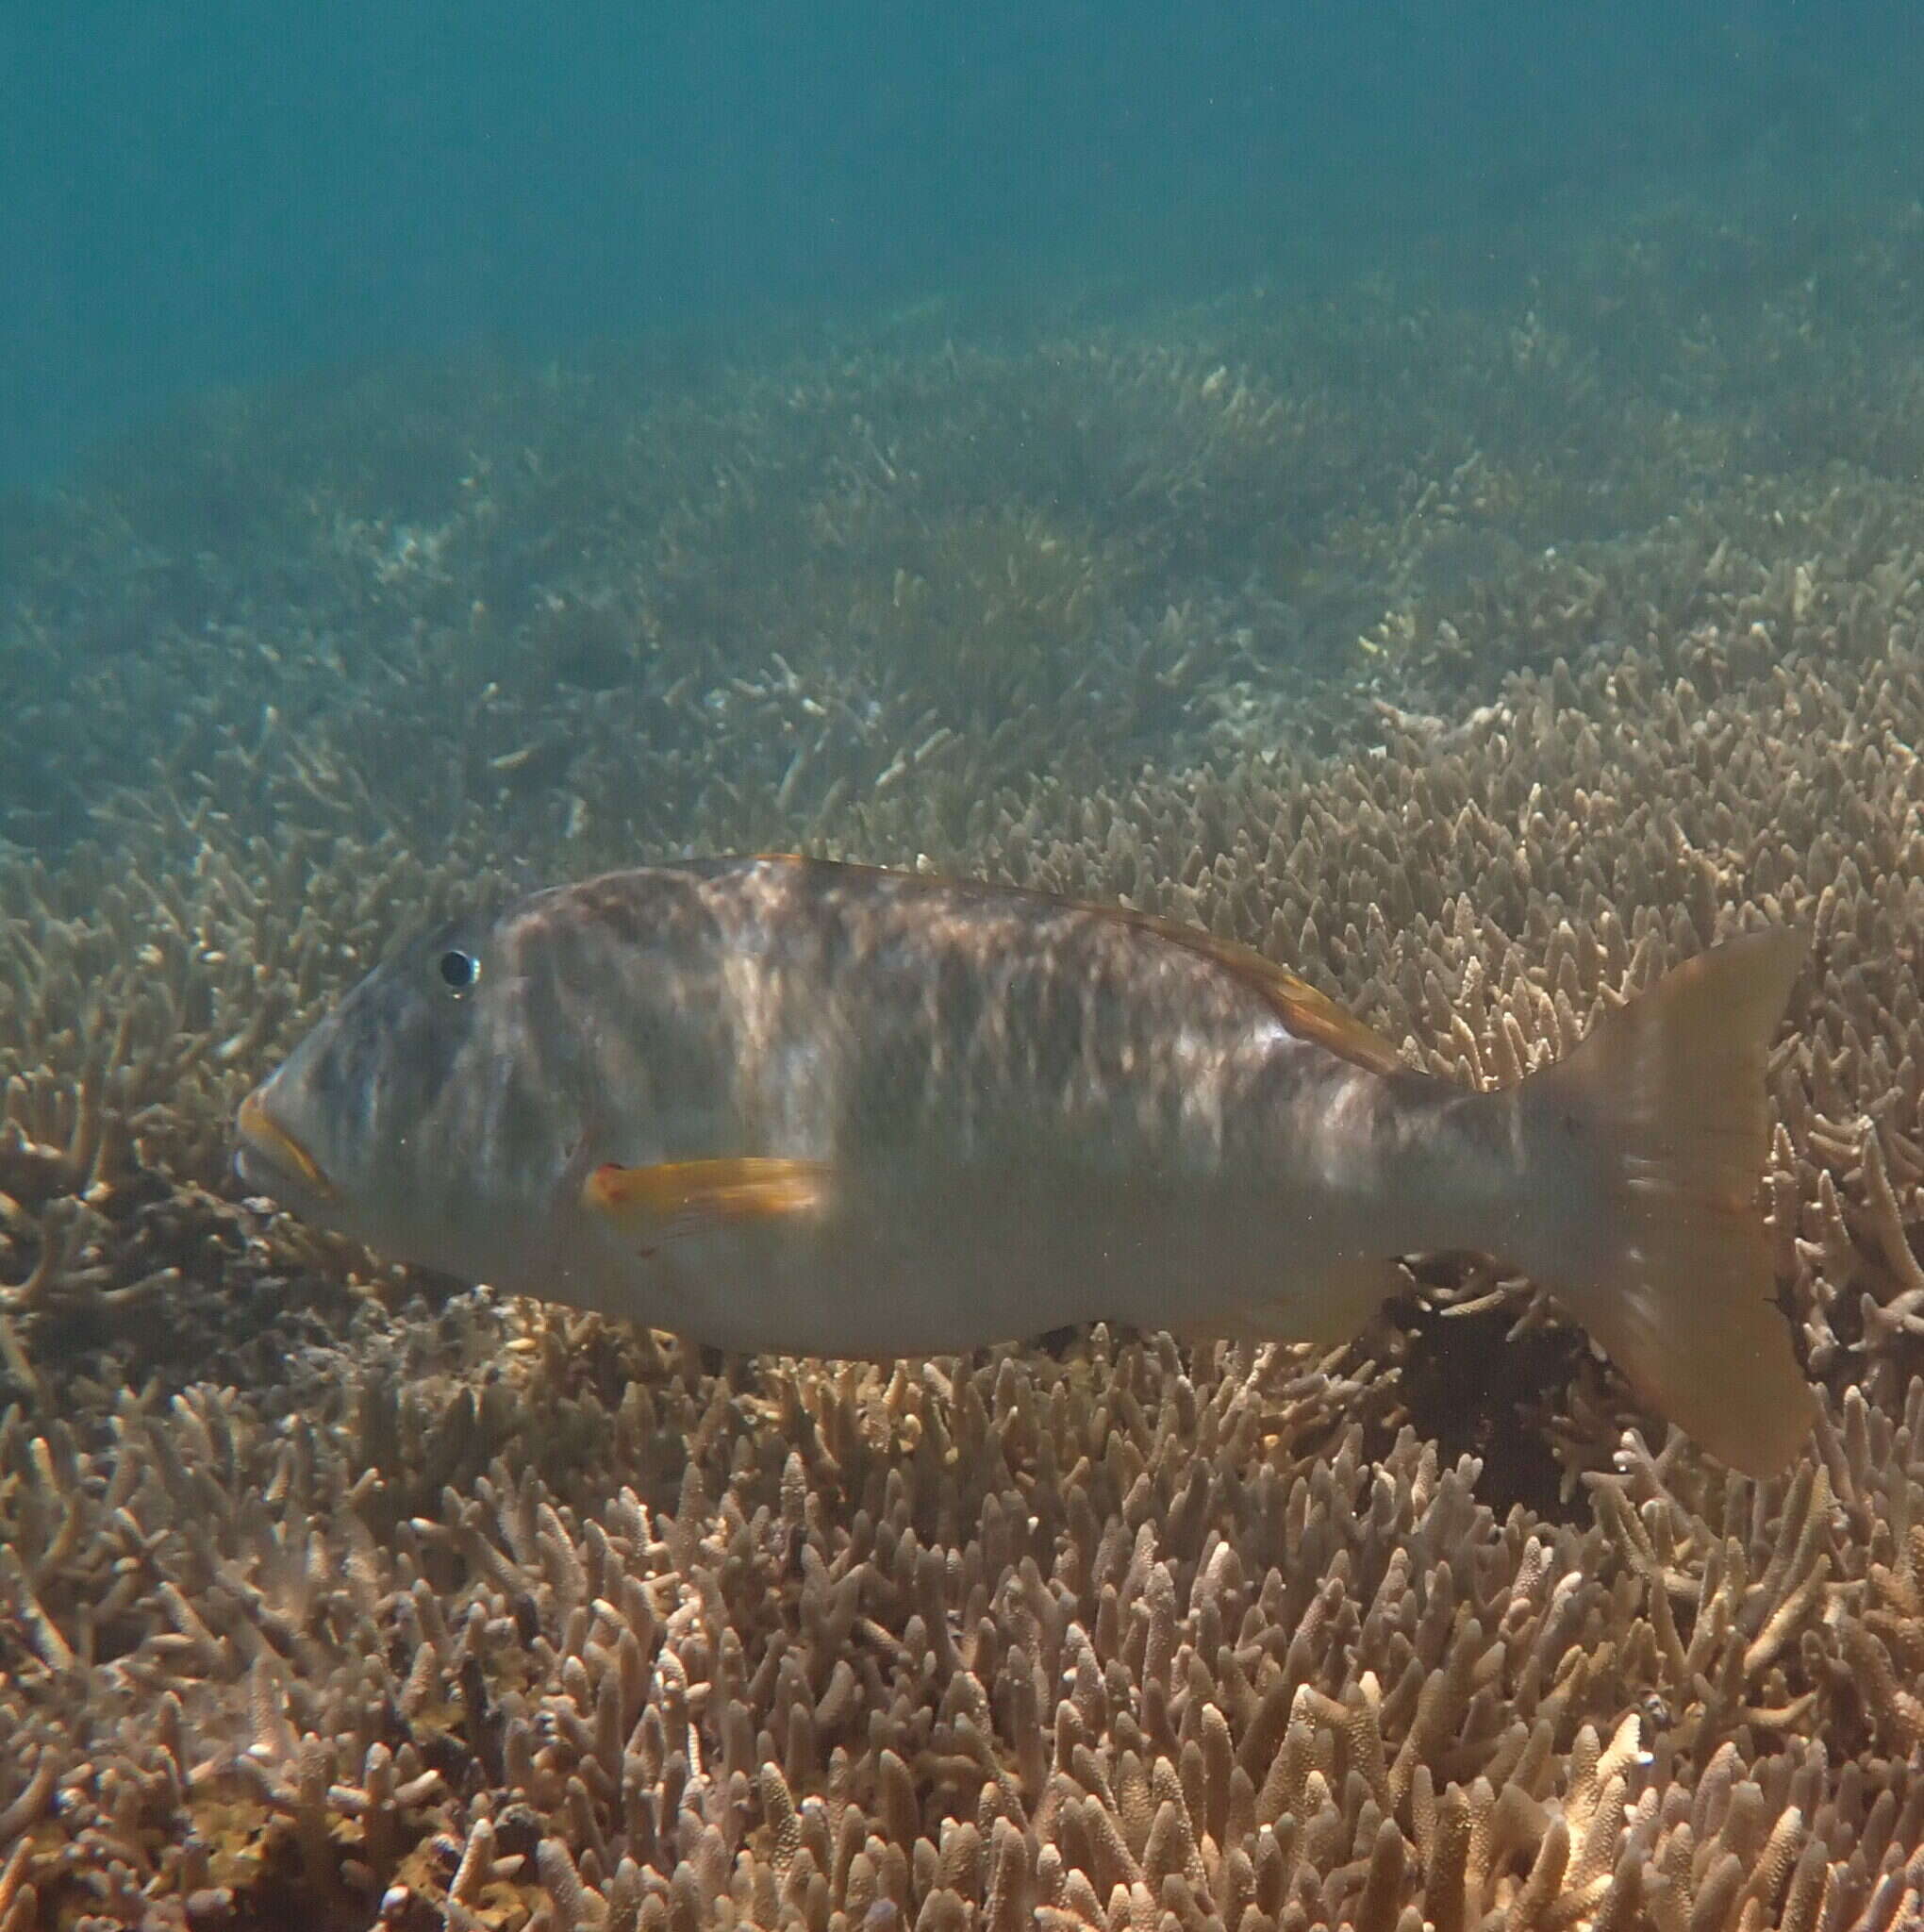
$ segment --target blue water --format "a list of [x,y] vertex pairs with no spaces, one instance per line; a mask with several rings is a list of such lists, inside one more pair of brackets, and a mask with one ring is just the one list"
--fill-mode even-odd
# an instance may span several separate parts
[[483,339],[540,355],[644,329],[804,328],[931,300],[1015,314],[1050,302],[1103,307],[1255,279],[1302,287],[1370,271],[1511,282],[1543,267],[1587,220],[1626,206],[1690,196],[1738,222],[1792,206],[1916,196],[1924,33],[1902,3],[1722,7],[888,5],[532,8],[490,0],[342,0],[324,8],[12,4],[0,19],[0,478],[18,484],[55,475],[77,448],[199,388]]

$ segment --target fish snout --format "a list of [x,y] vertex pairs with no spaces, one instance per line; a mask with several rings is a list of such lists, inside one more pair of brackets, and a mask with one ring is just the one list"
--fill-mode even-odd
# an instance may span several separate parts
[[289,1191],[301,1191],[324,1202],[339,1192],[323,1167],[302,1142],[270,1113],[263,1098],[264,1087],[252,1091],[241,1103],[236,1119],[239,1141],[235,1158],[236,1170],[244,1183],[280,1198]]

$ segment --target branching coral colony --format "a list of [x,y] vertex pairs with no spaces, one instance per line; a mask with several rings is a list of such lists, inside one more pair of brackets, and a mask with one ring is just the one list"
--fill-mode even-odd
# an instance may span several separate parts
[[[1118,534],[1070,504],[1059,527],[949,479],[925,550],[965,562],[1015,544],[1046,627],[1095,597],[1077,679],[1020,683],[1021,720],[983,723],[1022,654],[991,625],[951,680],[910,581],[874,607],[867,670],[766,621],[748,658],[685,600],[783,494],[833,508],[821,581],[865,599],[895,499],[951,457],[902,455],[932,375],[839,366],[682,410],[737,482],[707,498],[675,468],[627,523],[468,462],[470,508],[440,537],[408,472],[445,432],[418,413],[374,464],[415,534],[275,502],[191,626],[167,615],[181,572],[98,593],[149,610],[152,650],[101,655],[84,681],[110,757],[83,804],[12,786],[0,888],[0,1926],[597,1928],[654,1926],[1305,1928],[1898,1928],[1924,1914],[1924,769],[1916,502],[1870,473],[1753,483],[1680,509],[1672,430],[1582,399],[1596,372],[1533,341],[1525,381],[1567,381],[1586,463],[1623,504],[1639,477],[1674,521],[1456,585],[1426,568],[1466,526],[1576,482],[1519,441],[1417,489],[1387,457],[1324,508],[1317,585],[1378,647],[1313,688],[1244,637],[1271,607],[1208,588],[1336,405],[1219,355],[1088,349],[1077,380],[1116,397],[1094,461],[1186,482]],[[1800,924],[1814,947],[1770,1079],[1778,1131],[1766,1183],[1782,1289],[1826,1408],[1808,1460],[1781,1483],[1739,1483],[1651,1429],[1583,1341],[1521,1287],[1428,1260],[1363,1344],[1326,1360],[1114,1334],[890,1371],[698,1358],[671,1341],[398,1273],[246,1204],[227,1174],[226,1123],[239,1093],[408,917],[480,893],[506,855],[543,874],[796,834],[821,851],[994,874],[1188,917],[1296,962],[1438,1071],[1489,1082],[1569,1045],[1603,1002],[1757,916]],[[42,631],[82,622],[112,532],[41,600]],[[1057,374],[973,366],[987,393],[1064,409]],[[824,426],[864,383],[874,455],[850,456]],[[138,773],[171,706],[189,748],[127,791],[108,781]],[[345,495],[318,430],[278,460]],[[528,671],[537,630],[581,684]],[[1038,746],[1070,743],[1081,763],[1037,778]],[[300,631],[282,571],[329,620]]]
[[[1119,891],[1323,961],[1348,995],[1467,1078],[1503,1076],[1576,1034],[1598,1002],[1757,906],[1811,925],[1818,960],[1772,1084],[1782,1126],[1769,1184],[1783,1275],[1830,1407],[1812,1462],[1762,1491],[1652,1445],[1587,1353],[1565,1350],[1562,1386],[1517,1397],[1559,1470],[1541,1511],[1479,1500],[1480,1465],[1425,1439],[1464,1420],[1413,1416],[1397,1322],[1341,1363],[1102,1337],[1058,1361],[1007,1351],[948,1373],[695,1363],[590,1322],[408,1286],[186,1178],[219,1171],[219,1123],[273,1033],[338,973],[334,945],[373,946],[394,888],[433,895],[419,861],[341,839],[296,893],[211,824],[189,873],[154,833],[118,894],[84,862],[8,878],[12,1033],[26,1045],[0,1142],[13,1404],[4,1424],[6,1923],[257,1924],[278,1909],[324,1923],[803,1924],[1896,1924],[1916,1907],[1924,1535],[1915,1527],[1920,1023],[1907,949],[1917,927],[1919,777],[1893,727],[1924,708],[1911,646],[1851,662],[1732,648],[1717,633],[1666,666],[1637,658],[1518,683],[1447,753],[1416,739],[1326,769],[1267,758],[1072,800],[1043,785],[985,806],[998,869],[1071,890]],[[867,849],[911,850],[930,804],[884,798],[844,834]],[[1438,1277],[1435,1295],[1490,1322],[1488,1284]]]

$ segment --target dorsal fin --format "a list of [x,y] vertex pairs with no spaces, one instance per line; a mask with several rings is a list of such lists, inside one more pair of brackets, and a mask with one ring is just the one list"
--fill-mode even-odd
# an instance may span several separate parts
[[1086,908],[1149,931],[1211,959],[1262,995],[1290,1033],[1319,1044],[1345,1059],[1377,1074],[1412,1071],[1391,1041],[1305,980],[1252,948],[1184,923],[1126,908],[1090,905]]
[[1251,947],[1182,922],[1128,908],[1073,899],[1036,889],[936,875],[788,853],[760,853],[757,860],[872,875],[912,886],[1009,896],[1097,916],[1144,931],[1211,960],[1262,996],[1284,1026],[1294,1036],[1319,1044],[1349,1062],[1379,1074],[1411,1071],[1393,1042],[1302,978]]

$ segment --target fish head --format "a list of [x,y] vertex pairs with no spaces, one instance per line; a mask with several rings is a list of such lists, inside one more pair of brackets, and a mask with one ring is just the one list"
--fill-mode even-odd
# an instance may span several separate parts
[[497,1224],[525,1223],[529,1188],[552,1173],[554,1149],[545,1139],[531,1147],[524,1124],[544,1114],[524,1105],[524,991],[489,919],[469,918],[450,922],[401,949],[368,974],[302,1039],[284,1063],[240,1103],[235,1167],[242,1182],[313,1224],[354,1237],[389,1257],[469,1274]]

